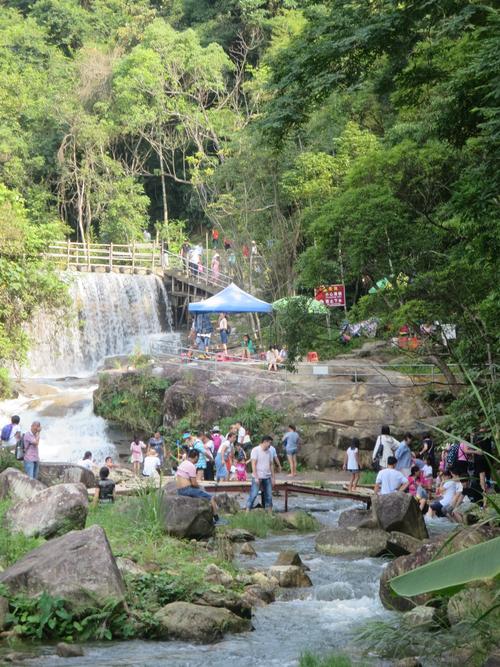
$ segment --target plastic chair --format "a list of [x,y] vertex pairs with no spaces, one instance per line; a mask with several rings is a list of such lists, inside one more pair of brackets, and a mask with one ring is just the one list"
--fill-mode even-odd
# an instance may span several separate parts
[[308,362],[312,362],[314,363],[319,361],[319,358],[317,352],[313,351],[311,351],[307,353],[307,360]]

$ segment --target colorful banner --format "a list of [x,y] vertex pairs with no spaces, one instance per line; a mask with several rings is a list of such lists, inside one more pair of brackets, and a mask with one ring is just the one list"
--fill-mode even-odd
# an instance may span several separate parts
[[328,307],[345,307],[345,286],[342,284],[336,284],[334,285],[325,286],[323,285],[314,289],[314,298],[319,301],[323,302]]

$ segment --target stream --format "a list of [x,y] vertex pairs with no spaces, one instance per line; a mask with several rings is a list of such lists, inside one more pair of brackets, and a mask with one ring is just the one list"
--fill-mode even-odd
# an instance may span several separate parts
[[[139,641],[97,643],[84,645],[86,654],[83,658],[62,659],[54,656],[52,647],[45,647],[36,661],[37,667],[83,667],[97,664],[101,667],[154,667],[167,664],[171,667],[194,667],[201,664],[205,667],[231,666],[252,667],[259,665],[290,667],[297,665],[299,656],[307,650],[321,654],[337,650],[351,655],[350,640],[368,620],[390,618],[390,613],[382,607],[378,595],[378,581],[385,564],[385,560],[372,558],[350,559],[320,555],[314,550],[315,534],[293,534],[268,536],[253,543],[258,555],[257,559],[241,558],[241,566],[265,568],[273,564],[279,552],[285,550],[297,551],[309,568],[313,587],[302,589],[282,589],[281,596],[275,603],[254,610],[253,621],[254,631],[238,635],[229,635],[221,642],[209,645],[192,645],[178,641],[164,642]],[[313,512],[320,522],[327,526],[336,525],[340,511],[359,505],[348,500],[308,499],[294,497],[293,508]],[[276,503],[278,510],[281,504],[279,498]]]

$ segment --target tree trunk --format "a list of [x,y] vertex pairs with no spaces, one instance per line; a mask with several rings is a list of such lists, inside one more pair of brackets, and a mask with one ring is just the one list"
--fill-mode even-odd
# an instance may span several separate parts
[[438,356],[433,354],[428,356],[427,361],[436,365],[439,369],[445,378],[449,386],[451,392],[455,398],[459,394],[460,387],[456,377],[444,360]]

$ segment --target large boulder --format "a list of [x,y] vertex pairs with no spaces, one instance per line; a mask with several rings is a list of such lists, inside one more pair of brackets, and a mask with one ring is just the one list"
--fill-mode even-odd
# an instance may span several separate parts
[[413,553],[423,545],[423,541],[401,532],[396,531],[392,531],[389,535],[387,543],[388,550],[392,555],[397,557]]
[[40,463],[38,479],[47,486],[51,486],[62,483],[81,483],[88,488],[94,488],[96,485],[96,479],[94,473],[81,466],[69,463],[47,462]]
[[410,598],[399,597],[393,592],[389,582],[394,578],[428,563],[436,557],[441,558],[469,547],[486,541],[498,535],[498,530],[485,526],[476,526],[459,530],[451,540],[449,535],[445,535],[431,542],[424,543],[421,547],[411,554],[397,558],[390,563],[381,575],[379,592],[382,603],[386,608],[401,611],[408,611],[418,605],[426,605],[435,597],[432,593],[424,594]]
[[125,586],[117,566],[104,530],[99,526],[95,525],[81,531],[73,531],[50,541],[30,552],[10,567],[0,574],[0,583],[5,585],[12,593],[34,597],[44,592],[52,596],[65,599],[73,611],[101,606],[111,602],[123,603],[125,599]]
[[184,641],[200,643],[209,643],[220,640],[225,633],[233,633],[246,631],[251,629],[250,621],[237,615],[225,608],[200,605],[179,601],[164,606],[153,616],[158,625],[159,637],[167,639],[178,639]]
[[486,584],[481,585],[470,586],[453,595],[448,601],[447,606],[447,615],[450,625],[454,625],[461,622],[466,621],[472,623],[489,610],[494,609],[490,616],[490,620],[498,619],[499,615],[498,607],[494,610],[495,600],[495,588]]
[[233,577],[225,570],[212,563],[206,566],[204,574],[204,581],[218,585],[224,587],[230,586],[233,582]]
[[45,489],[46,485],[39,481],[32,479],[18,469],[8,467],[0,475],[0,500],[9,497],[16,502],[29,499],[37,493]]
[[269,568],[269,573],[278,580],[280,588],[298,588],[311,587],[312,583],[308,575],[304,571],[302,567],[295,565],[276,565]]
[[316,550],[324,554],[333,556],[348,555],[353,554],[374,557],[379,556],[386,552],[386,548],[388,536],[386,532],[380,529],[331,528],[320,532],[316,539]]
[[223,531],[222,535],[226,538],[231,542],[235,543],[239,543],[251,541],[255,541],[255,536],[250,532],[244,529],[234,528]]
[[310,570],[303,562],[299,554],[292,550],[286,550],[279,553],[274,565],[279,566],[296,566],[300,567],[305,570]]
[[233,495],[223,492],[225,493],[218,493],[215,497],[218,509],[220,513],[225,514],[235,514],[242,510],[238,498]]
[[203,539],[211,537],[214,532],[214,527],[213,512],[209,502],[205,500],[190,497],[166,494],[162,494],[161,513],[163,525],[166,532],[171,535],[178,538],[197,539]]
[[428,533],[422,513],[414,497],[408,494],[401,492],[395,492],[390,494],[378,495],[374,497],[373,506],[373,511],[378,523],[379,527],[387,531],[397,531],[409,535],[418,539],[424,539],[428,538]]
[[78,530],[84,528],[88,511],[88,496],[87,489],[81,484],[60,484],[56,486],[46,488],[27,500],[21,501],[8,510],[5,516],[6,523],[12,532],[21,532],[28,537],[42,537],[49,538],[63,534],[73,530]]

